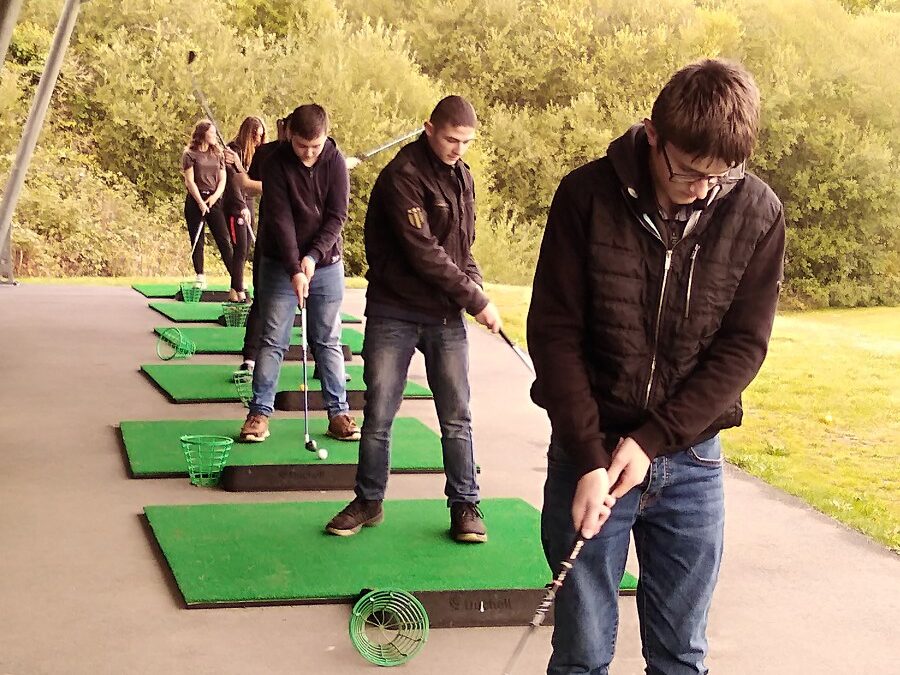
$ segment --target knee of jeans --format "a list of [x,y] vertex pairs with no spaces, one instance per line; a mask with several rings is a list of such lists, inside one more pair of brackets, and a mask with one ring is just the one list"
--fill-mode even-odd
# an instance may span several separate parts
[[471,437],[471,419],[460,417],[446,420],[439,420],[442,436],[446,438],[454,438],[467,439]]

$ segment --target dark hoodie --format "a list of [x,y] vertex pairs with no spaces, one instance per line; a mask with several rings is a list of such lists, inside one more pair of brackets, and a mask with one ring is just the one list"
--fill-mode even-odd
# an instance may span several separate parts
[[548,411],[555,440],[583,472],[609,466],[611,451],[620,437],[631,436],[651,457],[684,449],[742,421],[740,394],[757,374],[766,354],[782,278],[785,230],[781,203],[764,182],[749,174],[737,184],[711,190],[707,199],[697,204],[681,238],[674,245],[664,239],[649,175],[647,137],[641,124],[610,144],[607,156],[576,169],[563,179],[553,199],[538,262],[528,320],[528,345],[537,373],[531,398]]
[[347,216],[349,200],[349,175],[345,160],[333,139],[328,138],[320,155],[313,167],[306,167],[295,154],[290,143],[281,143],[262,166],[263,199],[262,206],[266,229],[263,253],[268,257],[280,259],[291,277],[300,271],[300,260],[306,256],[311,256],[318,266],[328,266],[341,260],[341,231]]

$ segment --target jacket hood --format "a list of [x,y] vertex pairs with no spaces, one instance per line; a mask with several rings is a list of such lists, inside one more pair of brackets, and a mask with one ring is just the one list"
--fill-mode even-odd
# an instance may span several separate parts
[[[610,143],[607,150],[607,155],[622,186],[623,193],[639,208],[638,203],[646,200],[651,204],[656,198],[641,195],[641,191],[652,190],[652,183],[649,178],[648,157],[650,148],[643,122],[634,125],[624,134]],[[733,189],[735,184],[716,186],[710,190],[706,199],[694,203],[694,210],[701,210],[716,200],[725,196]]]

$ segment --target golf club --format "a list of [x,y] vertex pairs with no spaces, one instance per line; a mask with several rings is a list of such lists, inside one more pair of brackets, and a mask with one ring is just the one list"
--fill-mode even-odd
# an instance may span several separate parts
[[357,160],[364,161],[369,158],[422,132],[423,128],[421,126],[407,133],[397,137],[379,146],[356,155]]
[[203,234],[204,229],[206,224],[205,219],[206,218],[202,218],[200,224],[198,231],[194,238],[192,245],[191,252],[191,258],[193,258],[194,253],[200,239]]
[[501,327],[499,334],[508,345],[516,354],[525,366],[528,368],[532,375],[536,377],[534,366],[529,356],[514,342],[509,338]]
[[315,453],[320,460],[325,460],[328,456],[328,451],[324,448],[318,448],[316,441],[310,438],[308,418],[308,386],[307,345],[307,322],[306,307],[305,301],[300,304],[301,314],[301,344],[303,381],[302,385],[304,408],[304,445],[307,450]]
[[548,589],[537,609],[529,625],[525,630],[503,671],[503,675],[511,675],[513,668],[534,630],[542,624],[569,571],[573,568],[575,562],[585,543],[584,538],[578,535],[567,559],[562,562],[560,571]]
[[224,148],[226,144],[221,134],[220,128],[208,104],[204,94],[198,85],[192,68],[192,64],[196,58],[197,54],[194,50],[190,50],[188,54],[188,68],[193,89],[193,93],[205,115],[213,124],[216,130],[216,134],[220,144]]

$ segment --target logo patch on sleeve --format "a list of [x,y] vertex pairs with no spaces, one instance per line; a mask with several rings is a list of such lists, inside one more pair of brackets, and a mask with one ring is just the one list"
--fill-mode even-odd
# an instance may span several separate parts
[[424,222],[424,213],[422,207],[414,207],[407,210],[409,223],[416,229],[422,229]]

